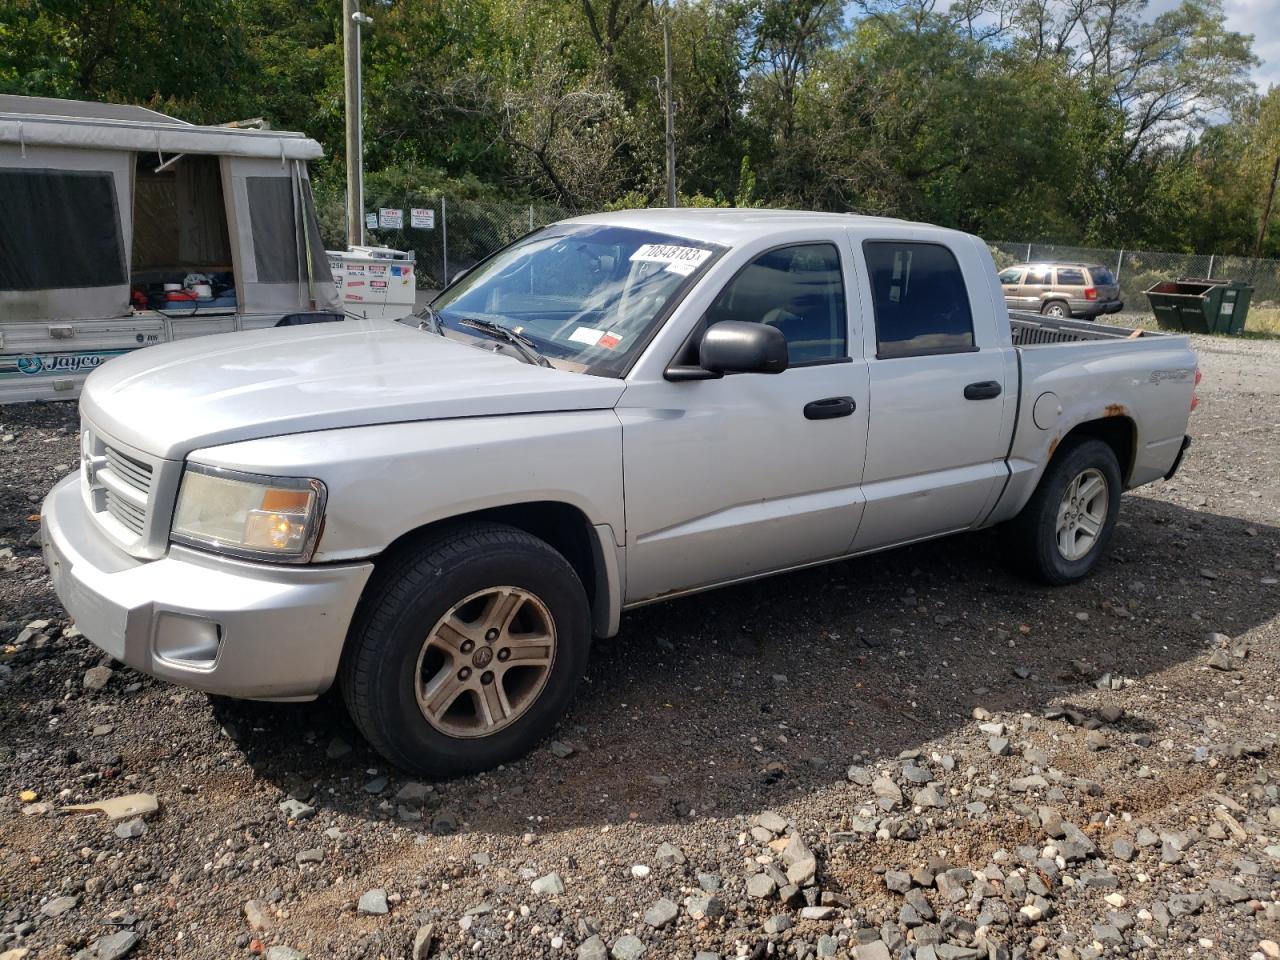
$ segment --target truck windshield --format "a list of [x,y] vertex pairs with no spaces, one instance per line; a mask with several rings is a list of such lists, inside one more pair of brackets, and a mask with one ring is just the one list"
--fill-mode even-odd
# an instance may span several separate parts
[[477,338],[474,320],[490,321],[512,330],[552,361],[594,375],[621,377],[672,307],[692,285],[722,248],[714,244],[641,230],[616,226],[556,224],[525,238],[483,262],[438,297],[432,305],[443,330]]

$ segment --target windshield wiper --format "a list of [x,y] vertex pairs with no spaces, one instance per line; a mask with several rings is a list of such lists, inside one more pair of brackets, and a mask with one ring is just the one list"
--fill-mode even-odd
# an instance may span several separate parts
[[457,320],[458,325],[481,331],[512,346],[528,363],[550,368],[553,366],[548,359],[539,352],[530,339],[503,325],[488,319],[469,317],[464,317]]

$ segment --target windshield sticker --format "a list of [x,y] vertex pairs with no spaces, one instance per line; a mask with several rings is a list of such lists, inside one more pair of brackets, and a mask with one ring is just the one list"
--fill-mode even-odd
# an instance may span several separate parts
[[665,244],[646,244],[639,247],[629,259],[634,262],[643,262],[662,263],[666,269],[683,276],[687,276],[693,272],[712,255],[712,251],[700,248]]
[[619,334],[610,331],[604,333],[600,338],[597,345],[611,350],[616,348],[623,340],[623,336]]
[[590,346],[594,346],[599,343],[604,335],[604,331],[589,327],[583,326],[579,326],[574,331],[569,338],[573,342],[583,343]]

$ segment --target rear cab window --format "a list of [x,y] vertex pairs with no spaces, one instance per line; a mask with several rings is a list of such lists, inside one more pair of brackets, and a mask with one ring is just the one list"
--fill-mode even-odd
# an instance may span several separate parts
[[1116,281],[1114,276],[1110,270],[1104,267],[1094,267],[1089,269],[1093,279],[1094,285],[1103,286],[1115,285]]
[[977,351],[968,293],[960,266],[951,250],[938,243],[911,241],[867,241],[862,242],[871,289],[877,339],[877,359],[883,359]]

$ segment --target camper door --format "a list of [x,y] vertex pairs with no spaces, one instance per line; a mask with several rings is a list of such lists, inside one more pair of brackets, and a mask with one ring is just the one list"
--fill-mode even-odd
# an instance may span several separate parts
[[272,313],[331,308],[336,301],[335,290],[320,236],[304,162],[300,161],[235,157],[223,157],[224,185],[229,184],[232,251],[242,313]]
[[7,143],[0,145],[0,319],[23,320],[93,319],[119,317],[129,313],[129,255],[132,233],[132,152]]

